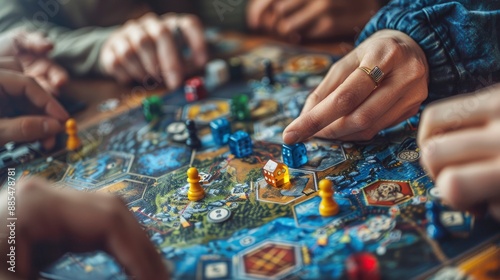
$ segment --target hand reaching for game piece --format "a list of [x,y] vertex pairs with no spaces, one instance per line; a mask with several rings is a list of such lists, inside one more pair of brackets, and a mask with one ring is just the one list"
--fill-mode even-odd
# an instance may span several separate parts
[[[0,243],[0,275],[9,279],[36,279],[40,270],[67,252],[91,252],[97,250],[103,250],[115,257],[118,261],[134,279],[169,279],[169,274],[160,256],[134,217],[119,198],[109,195],[79,192],[75,190],[50,188],[40,177],[26,181],[18,182],[16,189],[16,215],[17,219],[15,228],[16,278],[7,270],[10,245],[5,242]],[[3,220],[7,220],[7,207],[2,207],[0,214]],[[4,226],[1,230],[2,236],[9,236],[9,228]],[[8,201],[7,193],[5,189],[0,195],[2,201]]]
[[344,36],[353,35],[362,28],[381,6],[377,0],[343,0],[339,1],[325,0],[289,0],[285,1],[281,0],[253,0],[249,2],[247,11],[248,25],[253,29],[262,29],[266,31],[278,34],[293,41],[299,41],[303,39],[320,39]]
[[68,114],[52,95],[47,92],[38,84],[36,80],[23,74],[20,70],[20,62],[13,57],[0,58],[0,146],[10,141],[19,142],[29,142],[41,140],[44,148],[51,149],[55,144],[55,138],[56,134],[62,131],[64,122],[69,118]]
[[[400,122],[417,113],[422,102],[428,97],[428,67],[425,54],[416,42],[404,33],[393,30],[383,30],[377,32],[332,66],[322,83],[309,95],[300,116],[291,123],[285,130],[283,134],[283,141],[287,144],[302,142],[313,136],[323,138],[349,141],[356,140],[368,140],[374,137],[380,130]],[[378,87],[374,89],[376,84],[370,75],[357,68],[366,67],[374,68],[377,65],[385,74]]]
[[[114,77],[121,83],[128,83],[132,81],[144,82],[149,78],[153,78],[159,81],[163,81],[171,90],[180,86],[185,74],[193,70],[188,68],[191,64],[195,68],[201,68],[206,63],[208,56],[202,25],[198,18],[192,15],[169,14],[159,17],[155,14],[149,13],[136,20],[130,20],[112,34],[101,49],[100,63],[105,72]],[[185,39],[191,50],[191,61],[185,63],[178,45],[179,36]]]
[[9,68],[17,71],[24,72],[27,76],[32,77],[47,91],[58,96],[60,87],[68,81],[68,74],[63,68],[47,57],[48,53],[52,50],[53,44],[42,35],[38,33],[31,33],[20,30],[14,30],[0,36],[0,42],[4,43],[0,48],[0,57],[15,56],[17,61],[2,59],[2,68]]
[[483,89],[474,94],[459,96],[430,105],[424,111],[421,118],[418,137],[418,144],[422,151],[421,163],[435,181],[436,186],[442,196],[445,203],[459,210],[469,210],[481,204],[488,203],[490,212],[495,219],[500,220],[500,145],[498,141],[500,134],[500,84]]

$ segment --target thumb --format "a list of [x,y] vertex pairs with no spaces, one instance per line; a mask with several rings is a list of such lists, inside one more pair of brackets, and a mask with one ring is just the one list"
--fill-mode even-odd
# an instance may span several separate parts
[[58,133],[63,130],[63,125],[55,119],[43,116],[25,116],[9,119],[0,119],[0,144],[2,145],[10,141],[19,142],[31,142],[46,139],[54,136]]

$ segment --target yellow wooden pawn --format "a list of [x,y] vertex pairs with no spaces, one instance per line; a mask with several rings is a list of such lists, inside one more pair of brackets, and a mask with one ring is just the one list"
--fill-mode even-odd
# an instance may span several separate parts
[[187,173],[187,177],[188,177],[187,181],[189,184],[189,189],[187,193],[188,199],[191,201],[198,201],[204,198],[205,196],[205,191],[203,187],[202,186],[201,187],[199,174],[197,169],[193,167],[192,167],[188,169]]
[[333,198],[334,191],[333,189],[333,185],[332,181],[325,179],[324,179],[319,182],[319,195],[322,199],[320,203],[319,208],[320,215],[326,217],[333,216],[339,213],[340,209],[339,206]]
[[71,151],[75,151],[80,148],[81,144],[81,142],[79,138],[78,139],[78,134],[77,125],[75,120],[71,118],[66,121],[66,132],[68,136],[67,142],[66,145],[67,150]]

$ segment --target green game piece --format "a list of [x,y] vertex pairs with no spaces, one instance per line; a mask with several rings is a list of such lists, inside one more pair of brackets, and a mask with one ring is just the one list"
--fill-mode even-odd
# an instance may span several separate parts
[[243,121],[250,120],[251,114],[250,116],[249,103],[249,99],[247,95],[243,94],[240,94],[233,97],[232,96],[231,109],[231,113],[234,119],[239,121]]
[[162,108],[162,101],[160,97],[155,95],[153,96],[147,97],[142,101],[142,105],[144,116],[146,120],[146,121],[150,122],[155,119],[161,117],[163,113]]

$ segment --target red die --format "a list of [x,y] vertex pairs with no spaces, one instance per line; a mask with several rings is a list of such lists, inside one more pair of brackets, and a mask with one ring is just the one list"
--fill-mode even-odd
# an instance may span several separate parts
[[202,77],[194,77],[186,81],[184,89],[185,91],[185,97],[188,102],[191,102],[203,99],[207,97],[207,91],[204,85],[204,82]]

